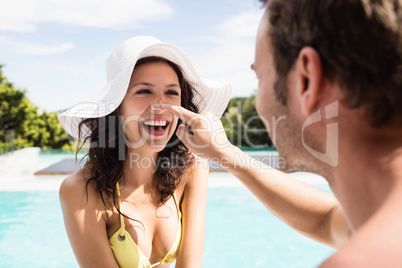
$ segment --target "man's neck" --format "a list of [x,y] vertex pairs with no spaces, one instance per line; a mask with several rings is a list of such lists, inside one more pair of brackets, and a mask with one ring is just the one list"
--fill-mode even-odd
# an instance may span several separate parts
[[361,125],[353,128],[340,128],[339,149],[339,166],[333,170],[333,179],[331,183],[331,188],[343,206],[354,229],[358,228],[365,222],[380,208],[385,205],[388,198],[396,192],[399,192],[402,199],[402,130],[390,129],[378,129],[365,125]]

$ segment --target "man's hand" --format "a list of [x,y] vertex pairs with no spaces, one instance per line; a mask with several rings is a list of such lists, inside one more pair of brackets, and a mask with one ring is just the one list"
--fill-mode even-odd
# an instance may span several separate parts
[[177,137],[193,152],[198,156],[204,158],[217,162],[219,162],[219,157],[223,155],[223,151],[232,146],[229,141],[223,128],[222,123],[218,117],[210,113],[202,113],[200,114],[194,113],[180,106],[168,106],[167,109],[182,120],[182,124],[180,124],[176,132]]

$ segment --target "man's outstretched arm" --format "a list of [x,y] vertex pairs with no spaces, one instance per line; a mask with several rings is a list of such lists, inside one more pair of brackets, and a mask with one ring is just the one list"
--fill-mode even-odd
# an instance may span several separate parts
[[179,126],[176,134],[190,150],[199,156],[215,162],[237,177],[264,205],[268,209],[281,220],[297,231],[310,238],[334,248],[339,248],[347,242],[351,232],[342,208],[335,197],[287,175],[258,161],[229,143],[220,120],[211,114],[196,114],[178,106],[167,108],[182,120],[183,124]]
[[339,203],[334,196],[325,192],[319,190],[310,185],[293,178],[282,172],[268,166],[251,157],[236,147],[232,147],[224,150],[219,158],[224,160],[226,170],[236,176],[264,205],[268,209],[276,216],[295,230],[312,239],[337,249],[344,245],[348,240],[350,229],[343,211]]

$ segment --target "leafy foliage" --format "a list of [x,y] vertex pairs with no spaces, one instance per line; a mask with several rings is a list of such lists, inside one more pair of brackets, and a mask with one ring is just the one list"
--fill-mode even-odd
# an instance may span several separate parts
[[254,147],[260,147],[273,146],[265,127],[255,108],[255,94],[250,95],[252,96],[246,98],[244,97],[232,98],[227,107],[222,118],[222,122],[226,133],[231,143],[237,146]]
[[0,154],[5,152],[32,146],[44,148],[70,148],[69,141],[66,133],[59,123],[57,117],[57,113],[48,113],[44,112],[39,115],[38,107],[34,106],[29,100],[26,95],[26,90],[16,89],[2,73],[2,65],[0,65]]

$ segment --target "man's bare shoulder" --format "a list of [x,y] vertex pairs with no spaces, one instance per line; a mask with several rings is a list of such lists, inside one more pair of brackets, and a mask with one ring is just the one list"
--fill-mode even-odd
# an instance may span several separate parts
[[350,267],[377,267],[398,268],[402,267],[402,259],[400,254],[396,254],[393,250],[389,251],[388,248],[391,245],[387,245],[384,241],[379,240],[375,241],[371,241],[371,244],[378,244],[377,246],[373,245],[371,249],[368,249],[368,247],[361,249],[349,247],[343,249],[333,255],[324,262],[319,268],[327,268]]
[[361,227],[357,232],[353,234],[349,242],[336,253],[323,263],[320,267],[330,268],[333,267],[402,267],[402,256],[400,253],[400,246],[402,243],[402,219],[397,212],[393,213],[387,213],[389,210],[381,210]]
[[342,250],[333,255],[329,258],[323,263],[318,267],[323,268],[328,268],[349,267],[373,267],[367,264],[367,258],[364,258],[364,254],[363,253],[358,251],[357,252]]

